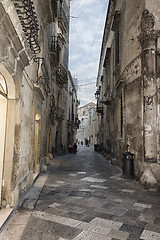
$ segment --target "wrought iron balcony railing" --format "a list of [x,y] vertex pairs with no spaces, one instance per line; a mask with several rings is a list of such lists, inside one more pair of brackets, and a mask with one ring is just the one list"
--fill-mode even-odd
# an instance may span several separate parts
[[61,9],[58,9],[58,22],[60,26],[63,30],[64,32],[68,32],[69,30],[69,17],[67,17],[65,12],[63,8],[59,8]]
[[61,108],[57,106],[55,108],[55,118],[58,120],[64,120],[64,109]]
[[51,54],[52,53],[56,53],[57,47],[57,36],[52,36],[51,38],[50,49]]
[[53,21],[55,21],[55,19],[57,16],[57,0],[51,0],[51,4],[53,17]]
[[56,75],[56,80],[58,84],[63,85],[67,83],[68,81],[68,77],[67,72],[64,67],[60,64],[59,64],[57,68]]
[[13,0],[14,4],[15,7],[19,18],[22,26],[22,28],[29,44],[31,50],[34,56],[40,52],[40,46],[38,40],[38,31],[39,29],[38,22],[34,6],[32,0]]

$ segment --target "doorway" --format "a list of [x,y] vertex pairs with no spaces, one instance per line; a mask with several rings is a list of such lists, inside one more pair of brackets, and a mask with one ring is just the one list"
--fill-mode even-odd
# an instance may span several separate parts
[[38,110],[36,111],[35,120],[35,125],[34,140],[34,157],[33,168],[33,172],[36,176],[39,172],[40,162],[39,163],[40,151],[40,132],[41,122],[41,118],[40,111]]
[[0,137],[1,141],[0,148],[0,205],[1,207],[2,198],[2,194],[3,180],[4,182],[3,178],[4,160],[5,144],[6,128],[6,124],[7,106],[7,88],[5,79],[1,73],[0,76]]

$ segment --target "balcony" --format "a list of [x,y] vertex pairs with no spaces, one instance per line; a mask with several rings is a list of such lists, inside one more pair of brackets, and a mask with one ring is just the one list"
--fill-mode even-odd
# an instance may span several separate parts
[[101,103],[101,105],[97,104],[97,113],[101,114],[103,117],[103,107]]
[[76,116],[75,121],[75,127],[78,128],[79,128],[80,122],[80,121]]
[[58,62],[57,58],[58,48],[57,49],[58,45],[58,41],[56,36],[52,36],[51,38],[50,47],[49,45],[50,57],[51,65],[56,66],[57,64],[57,60]]
[[29,45],[34,58],[36,58],[36,55],[40,53],[41,49],[40,50],[40,45],[38,39],[38,35],[39,27],[37,17],[34,6],[33,7],[33,2],[32,0],[24,1],[17,0],[13,0],[14,6],[16,10],[18,16],[21,23],[22,29],[25,35]]
[[55,54],[57,49],[57,37],[56,36],[52,36],[51,38],[50,49],[50,53],[51,53]]
[[74,128],[79,128],[80,122],[80,121],[76,116],[76,118],[71,120],[70,118],[68,121],[68,125]]
[[68,82],[68,77],[67,72],[64,67],[60,64],[59,64],[56,71],[56,80],[59,85],[62,86]]
[[66,15],[63,9],[64,8],[60,8],[58,11],[58,23],[59,27],[63,30],[62,31],[67,33],[69,30],[69,19]]
[[51,5],[53,17],[53,21],[55,21],[55,19],[57,16],[57,0],[51,0]]
[[57,106],[55,109],[55,116],[56,120],[62,120],[60,121],[64,120],[64,110],[61,108]]

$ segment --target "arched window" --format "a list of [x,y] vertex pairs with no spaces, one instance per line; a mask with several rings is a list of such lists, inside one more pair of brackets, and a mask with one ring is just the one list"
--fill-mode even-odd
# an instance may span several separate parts
[[3,95],[7,95],[7,87],[5,79],[1,73],[0,75],[0,93],[5,94]]

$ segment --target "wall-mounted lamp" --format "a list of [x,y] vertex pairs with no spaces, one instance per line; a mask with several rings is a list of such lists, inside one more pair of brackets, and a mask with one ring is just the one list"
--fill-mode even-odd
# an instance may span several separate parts
[[97,90],[95,94],[95,99],[97,99],[98,100],[100,96],[100,94],[98,90]]

